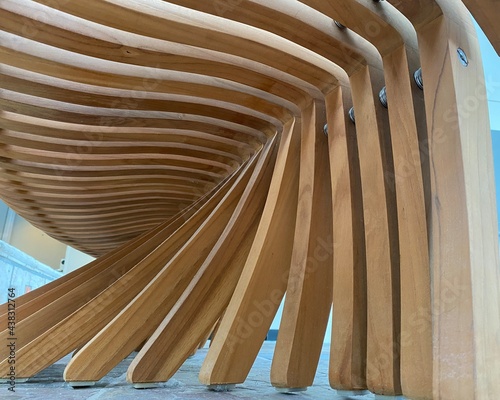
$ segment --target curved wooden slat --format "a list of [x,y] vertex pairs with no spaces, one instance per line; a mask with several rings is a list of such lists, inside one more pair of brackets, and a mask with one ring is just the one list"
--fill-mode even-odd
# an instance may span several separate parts
[[265,338],[285,292],[292,252],[293,237],[295,229],[298,194],[299,163],[296,162],[300,154],[301,120],[296,120],[291,132],[289,148],[278,188],[278,193],[272,192],[276,197],[274,209],[269,209],[263,221],[266,225],[259,231],[232,298],[221,320],[219,328],[210,348],[200,372],[200,381],[207,385],[227,384],[244,381]]
[[[281,138],[279,150],[276,144],[256,168],[254,175],[235,212],[218,242],[203,264],[195,277],[176,304],[168,314],[130,365],[127,374],[127,381],[134,383],[167,381],[184,362],[188,355],[186,349],[191,348],[203,339],[203,333],[211,330],[227,306],[236,286],[260,225],[260,218],[266,205],[267,193],[270,188],[275,168],[280,175],[280,164],[273,166],[274,162],[280,162],[290,138],[290,128],[285,126],[285,137]],[[172,340],[172,334],[177,335],[177,340]],[[204,298],[208,294],[211,298]],[[190,311],[186,312],[185,307]]]
[[[241,187],[249,182],[251,169],[249,168],[243,178],[237,182],[238,187],[226,196],[189,240],[155,276],[150,278],[151,282],[134,298],[130,298],[128,305],[85,346],[66,368],[65,379],[69,381],[95,381],[102,377],[131,352],[134,348],[151,335],[178,300],[202,266],[211,249],[215,244],[229,222],[243,191]],[[274,140],[271,139],[259,157],[265,160],[272,152]],[[108,356],[102,358],[102,362],[95,363],[95,352],[101,353],[104,351]],[[261,169],[263,161],[257,166]],[[257,167],[254,162],[253,167]]]
[[308,387],[312,385],[318,364],[332,303],[333,248],[332,227],[332,205],[328,152],[328,141],[322,130],[326,122],[324,105],[313,103],[304,112],[302,121],[303,127],[301,147],[299,186],[299,196],[294,241],[285,302],[271,369],[271,382],[275,387],[291,389]]
[[[4,0],[0,12],[1,111],[0,116],[0,194],[7,204],[48,234],[86,252],[104,256],[75,273],[19,299],[18,376],[33,374],[75,348],[80,348],[66,372],[68,380],[88,382],[99,379],[132,350],[141,351],[129,371],[129,381],[142,383],[168,379],[221,319],[219,329],[200,373],[202,383],[214,385],[244,382],[290,281],[272,372],[272,384],[285,390],[311,385],[322,337],[312,326],[324,328],[333,278],[333,322],[329,380],[332,388],[427,399],[496,399],[500,394],[494,375],[498,362],[498,257],[491,177],[491,144],[486,133],[483,83],[475,38],[460,0],[422,0],[415,2],[356,0],[242,0],[237,2],[205,1],[90,0],[83,2]],[[336,248],[328,267],[306,275],[314,232],[332,232]],[[492,2],[477,3],[466,1],[492,38],[496,33],[490,22],[496,11],[483,15]],[[327,147],[321,124],[307,128],[310,109],[326,107],[329,135]],[[335,218],[318,218],[319,209],[310,203],[320,189],[334,194],[325,210]],[[412,77],[422,57],[425,102]],[[270,167],[271,143],[283,135],[274,173]],[[249,171],[263,151],[255,174],[272,185],[259,188]],[[330,171],[313,155],[329,148]],[[378,101],[380,88],[386,87],[388,111]],[[347,114],[352,104],[355,111],[355,126]],[[319,185],[319,171],[332,177]],[[0,315],[6,326],[6,305],[0,306]],[[152,305],[141,317],[139,306]],[[139,326],[149,318],[147,333]]]
[[328,126],[330,165],[332,188],[333,230],[333,311],[329,374],[330,385],[337,390],[354,391],[367,389],[366,376],[367,340],[367,303],[366,252],[363,215],[363,205],[357,137],[355,127],[348,115],[348,111],[352,105],[352,99],[349,91],[340,88],[326,96],[326,107]]
[[[484,80],[476,33],[470,17],[461,2],[429,1],[417,8],[401,3],[396,6],[414,25],[417,31],[420,46],[427,120],[429,131],[429,152],[432,174],[432,195],[431,266],[433,273],[432,289],[434,293],[432,307],[433,335],[433,397],[438,398],[490,398],[500,391],[500,384],[487,371],[498,370],[499,348],[495,343],[500,329],[499,313],[494,311],[500,291],[495,197],[493,189],[491,140],[488,122]],[[465,64],[457,52],[460,48],[470,61]],[[473,98],[475,106],[471,108],[465,105]],[[464,360],[458,365],[450,360],[457,358]]]
[[[97,262],[92,266],[88,268],[86,276],[78,276],[78,279],[43,296],[43,301],[39,298],[20,306],[16,313],[18,325],[22,331],[19,335],[17,343],[21,347],[27,344],[50,328],[56,325],[119,280],[133,269],[140,269],[140,262],[147,258],[153,250],[164,244],[167,239],[171,237],[166,258],[177,249],[172,243],[177,243],[177,248],[183,243],[179,238],[187,238],[203,221],[224,197],[235,182],[236,177],[227,181],[225,185],[206,202],[201,202],[182,213],[176,220],[153,231],[138,242],[134,242],[120,253],[120,258],[116,256],[101,263]],[[8,330],[4,330],[1,335],[8,337]],[[161,261],[157,261],[157,268],[161,268]],[[190,226],[185,226],[185,221],[190,221]]]

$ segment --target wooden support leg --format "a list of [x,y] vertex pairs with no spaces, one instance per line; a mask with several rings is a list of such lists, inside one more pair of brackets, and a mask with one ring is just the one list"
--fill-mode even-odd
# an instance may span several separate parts
[[[350,77],[354,109],[363,111],[356,115],[356,126],[362,185],[365,230],[367,269],[368,340],[367,347],[367,387],[376,394],[396,395],[401,393],[398,337],[400,328],[399,250],[398,245],[397,216],[394,188],[386,178],[394,173],[393,169],[391,148],[386,146],[389,133],[387,113],[380,104],[375,104],[380,84],[376,79],[376,71],[370,71],[368,66]],[[371,81],[372,72],[376,80]],[[373,92],[369,92],[365,88],[372,88]]]
[[[18,322],[17,347],[21,348],[59,323],[90,301],[96,296],[115,284],[143,259],[174,233],[185,222],[185,218],[193,214],[205,203],[205,199],[203,199],[166,226],[154,230],[156,234],[141,243],[135,243],[137,247],[128,248],[129,252],[128,256],[122,255],[121,259],[109,265],[100,264],[102,271],[89,278],[85,281],[59,298],[55,298],[48,305],[41,307],[46,301],[48,297],[52,297],[65,291],[67,287],[56,288],[54,293],[50,292],[43,295],[42,304],[38,305],[36,300],[25,305],[24,313],[20,312],[21,316]],[[119,283],[121,290],[125,290],[126,286],[135,286],[128,292],[128,296],[138,292],[148,283],[147,276],[154,276],[156,270],[165,264],[159,262],[156,267],[150,268],[146,272],[141,274],[141,279],[134,284],[131,280],[127,285],[123,286],[123,281]],[[219,192],[214,195],[221,199],[229,188],[229,184]],[[211,204],[202,215],[207,215],[216,204],[216,199],[212,199]],[[7,338],[9,333],[6,329],[0,333],[0,338]],[[7,349],[1,349],[0,354],[4,360],[7,356]],[[25,315],[31,308],[35,308],[32,314]],[[138,271],[143,267],[139,266],[134,271]],[[178,241],[177,247],[181,245],[182,241]],[[199,224],[203,220],[198,217]],[[172,252],[174,248],[172,246],[169,251]],[[80,274],[79,279],[84,278]]]
[[432,313],[433,335],[433,399],[493,399],[499,396],[500,384],[497,378],[500,358],[500,347],[498,343],[500,328],[499,298],[500,294],[500,272],[498,266],[497,226],[491,145],[487,111],[484,78],[475,30],[470,18],[461,2],[428,0],[418,7],[405,3],[394,4],[416,27],[420,46],[429,138],[430,161],[432,174],[431,268],[433,273],[432,288],[433,296]]
[[234,291],[253,242],[266,200],[276,158],[277,148],[277,140],[270,140],[267,144],[251,179],[229,223],[211,252],[182,296],[153,334],[143,349],[133,361],[128,370],[127,378],[129,382],[138,383],[166,381],[175,373],[189,355],[186,350],[198,345],[203,336],[212,329],[215,323],[227,306]]
[[[432,316],[433,325],[434,399],[497,399],[500,395],[500,382],[497,375],[500,370],[500,348],[498,341],[500,334],[500,271],[498,261],[498,235],[491,145],[484,80],[479,49],[474,28],[465,7],[458,1],[429,1],[422,10],[399,3],[398,7],[414,24],[418,34],[421,55],[429,139],[432,180],[432,200],[431,263],[433,274],[433,293]],[[430,14],[438,6],[443,15]]]
[[[114,257],[105,257],[103,262],[89,264],[89,268],[74,278],[32,300],[20,307],[16,314],[18,328],[17,345],[22,347],[64,319],[115,282],[124,275],[169,237],[192,215],[206,202],[205,197],[181,213],[176,219],[153,230],[152,234],[147,234],[120,250],[120,258]],[[7,328],[0,333],[0,338],[5,339],[9,336]],[[7,357],[7,349],[1,349],[0,354],[2,360]]]
[[[139,291],[150,282],[158,270],[162,268],[168,271],[170,264],[164,265],[188,240],[193,240],[192,236],[201,224],[206,226],[209,215],[214,215],[214,207],[220,209],[225,202],[222,202],[225,192],[225,188],[221,193],[217,193],[206,206],[201,208],[195,215],[160,246],[153,251],[149,256],[98,296],[75,312],[18,350],[17,357],[20,366],[17,372],[20,377],[28,377],[33,375],[51,364],[77,347],[87,342],[132,300]],[[246,174],[240,176],[235,183],[231,179],[227,182],[229,186],[233,183],[232,188],[229,192],[235,197],[242,193],[254,164],[252,161],[246,168]],[[143,338],[136,341],[128,352],[123,358],[131,352],[144,340],[149,336],[146,331]],[[228,206],[228,212],[215,214],[222,219],[229,217],[234,199]],[[7,361],[3,361],[0,366],[4,365]]]
[[350,89],[340,87],[326,96],[326,109],[327,113],[333,202],[333,240],[334,244],[333,263],[333,311],[329,379],[331,387],[338,390],[357,391],[366,389],[367,306],[366,293],[366,256],[360,171],[356,132],[354,123],[349,119],[348,112],[352,104]]
[[293,237],[295,226],[298,190],[299,160],[301,129],[300,121],[295,121],[289,140],[288,151],[282,153],[278,164],[282,170],[276,174],[269,195],[269,202],[263,216],[261,225],[233,296],[223,317],[218,331],[212,343],[200,373],[200,381],[207,385],[222,385],[240,383],[244,381],[264,340],[285,292],[292,251]]
[[402,393],[411,398],[432,400],[432,328],[430,316],[431,308],[431,294],[430,287],[431,277],[428,244],[428,233],[426,203],[426,193],[430,193],[430,182],[426,152],[427,132],[424,115],[424,104],[416,85],[409,80],[418,68],[418,58],[409,51],[404,45],[383,57],[388,103],[390,120],[397,202],[400,257],[401,289],[401,333],[397,338],[400,348]]
[[291,389],[304,388],[312,385],[317,367],[332,303],[332,281],[333,261],[331,189],[328,156],[328,141],[323,131],[326,120],[324,104],[312,103],[304,112],[302,121],[303,129],[300,164],[299,199],[291,266],[283,315],[280,326],[271,371],[271,382],[275,387]]
[[217,205],[213,212],[205,218],[203,223],[182,247],[156,276],[150,278],[146,287],[126,305],[126,307],[88,343],[68,365],[65,371],[65,380],[72,382],[77,381],[95,381],[100,379],[132,351],[141,342],[151,336],[157,327],[175,304],[197,272],[227,224],[248,181],[255,166],[255,156],[232,188]]

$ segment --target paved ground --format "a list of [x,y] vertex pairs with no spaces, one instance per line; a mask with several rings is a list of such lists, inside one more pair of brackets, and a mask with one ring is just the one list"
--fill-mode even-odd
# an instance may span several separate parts
[[261,350],[245,384],[237,385],[233,391],[221,393],[210,391],[198,382],[198,372],[208,349],[202,349],[193,357],[189,359],[169,382],[161,384],[158,388],[138,390],[126,383],[126,370],[132,358],[126,359],[109,374],[93,387],[87,388],[73,389],[64,382],[63,377],[64,368],[70,357],[65,358],[31,379],[26,383],[17,383],[15,394],[7,390],[7,385],[0,385],[0,399],[11,400],[19,399],[60,400],[111,400],[161,399],[176,400],[180,399],[219,400],[263,399],[278,400],[324,399],[337,400],[344,399],[375,400],[374,396],[370,395],[354,397],[338,395],[334,390],[330,389],[328,382],[328,346],[324,347],[314,385],[304,393],[290,395],[278,393],[269,383],[269,374],[274,346],[274,342],[266,342]]

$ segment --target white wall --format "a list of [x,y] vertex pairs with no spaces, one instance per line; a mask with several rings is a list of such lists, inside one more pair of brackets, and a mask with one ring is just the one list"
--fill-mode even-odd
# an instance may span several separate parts
[[96,259],[95,258],[84,253],[69,246],[68,246],[66,250],[64,266],[63,273],[66,274],[87,264]]
[[34,258],[40,262],[49,266],[56,270],[59,269],[61,259],[65,258],[66,250],[66,245],[54,239],[39,229],[35,227],[23,218],[16,214],[11,237],[7,242],[18,249]]

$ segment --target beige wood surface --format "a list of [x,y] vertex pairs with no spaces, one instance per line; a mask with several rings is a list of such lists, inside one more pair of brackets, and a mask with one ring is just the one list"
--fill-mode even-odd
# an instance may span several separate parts
[[332,200],[328,153],[328,141],[323,132],[326,119],[324,104],[313,103],[303,112],[302,123],[303,128],[301,147],[298,204],[293,249],[284,307],[271,369],[271,382],[275,387],[290,388],[304,388],[312,385],[317,368],[332,304],[333,247],[332,228]]
[[332,194],[333,228],[333,294],[332,329],[330,353],[329,380],[333,388],[346,391],[367,389],[366,378],[367,334],[367,304],[366,255],[360,170],[357,139],[355,126],[347,114],[352,105],[350,91],[340,87],[326,96],[326,112],[328,124],[328,133]]
[[[66,275],[50,284],[42,286],[43,291],[37,296],[28,296],[26,301],[25,296],[19,298],[20,302],[16,306],[16,317],[17,323],[21,323],[25,319],[52,303],[78,288],[83,289],[79,286],[86,286],[84,290],[85,298],[97,293],[122,275],[140,261],[156,246],[160,244],[173,233],[212,196],[207,195],[186,209],[180,212],[176,219],[170,220],[129,243],[122,246],[115,251],[88,264]],[[66,296],[63,302],[58,303],[65,306],[65,310],[75,310],[84,303],[78,302],[78,298],[71,294],[70,302]],[[52,310],[56,318],[64,318],[60,308],[54,307]],[[50,312],[41,319],[50,318]]]
[[[416,26],[420,46],[425,94],[432,174],[432,201],[431,264],[433,275],[433,291],[432,318],[433,322],[434,398],[479,399],[495,398],[500,392],[500,383],[489,371],[499,371],[499,347],[496,339],[500,330],[499,315],[495,310],[499,293],[498,244],[497,240],[495,194],[493,188],[491,141],[487,113],[484,80],[476,34],[470,17],[459,2],[429,1],[420,11],[400,4],[399,8]],[[457,52],[459,47],[464,51],[469,61],[467,66],[463,65]],[[428,11],[431,7],[442,15],[430,20]],[[465,108],[471,98],[474,102],[474,108]],[[453,360],[462,360],[459,364]]]
[[[134,383],[166,381],[171,378],[187,358],[186,350],[200,342],[205,331],[210,331],[228,304],[234,291],[255,237],[266,201],[277,155],[279,143],[275,140],[269,143],[264,151],[251,179],[230,221],[213,249],[188,287],[150,338],[143,349],[134,359],[128,369],[127,380]],[[289,143],[290,123],[286,128],[284,140]],[[65,374],[68,380],[69,367]],[[285,143],[280,152],[287,148]]]
[[291,259],[298,197],[299,166],[300,148],[302,128],[300,120],[294,122],[290,135],[289,149],[283,162],[281,174],[272,185],[274,204],[270,202],[257,235],[233,296],[223,317],[200,372],[200,382],[208,385],[215,384],[240,383],[244,381],[266,336],[283,297],[286,287]]
[[[500,10],[493,1],[423,0],[416,2],[356,0],[204,0],[90,0],[83,2],[36,0],[3,0],[0,9],[0,196],[8,206],[51,236],[98,258],[80,270],[18,299],[16,311],[17,377],[29,377],[77,348],[65,379],[83,382],[97,381],[133,350],[140,350],[127,375],[131,383],[167,381],[221,321],[200,374],[201,383],[213,385],[244,382],[284,295],[288,291],[270,382],[282,390],[311,386],[332,296],[333,319],[329,377],[331,388],[348,391],[368,389],[374,393],[418,399],[498,400],[500,285],[493,170],[484,81],[476,37],[466,5],[498,49],[499,31],[493,23]],[[330,232],[334,257],[319,257],[330,267],[311,270],[315,239]],[[7,339],[8,308],[0,304],[0,341]],[[425,90],[418,89],[412,76],[421,65]],[[0,376],[8,368],[6,349],[0,351]],[[379,102],[379,91],[385,86],[388,110]],[[321,132],[327,119],[328,139]],[[355,122],[348,118],[353,105]]]
[[[397,237],[397,214],[394,187],[390,188],[391,182],[385,179],[387,173],[393,173],[390,148],[385,147],[389,131],[387,113],[375,102],[378,92],[376,82],[371,82],[368,68],[353,75],[350,80],[353,98],[354,109],[365,110],[356,120],[356,127],[361,174],[366,245],[368,294],[367,325],[367,385],[370,390],[378,394],[393,395],[401,393],[400,382],[399,348],[396,344],[400,328],[399,253]],[[365,88],[371,88],[374,92],[368,93]]]
[[[285,4],[281,2],[275,2],[271,5],[257,1],[245,1],[230,9],[223,14],[228,18],[258,26],[262,28],[284,36],[318,52],[343,67],[349,74],[353,74],[361,69],[368,62],[373,66],[370,70],[377,80],[378,84],[382,83],[381,73],[377,68],[382,69],[379,59],[371,48],[358,37],[351,35],[340,47],[342,51],[338,51],[326,44],[347,38],[338,30],[331,30],[331,21],[305,7],[295,4]],[[212,7],[208,4],[201,4],[190,1],[180,0],[175,2],[211,13],[217,13],[217,7]],[[286,26],[267,23],[270,19],[292,21],[294,25],[300,24],[301,29],[289,30]],[[383,345],[391,354],[394,346],[391,341],[386,341]],[[367,85],[365,89],[368,93],[364,96],[372,96],[371,85]],[[375,291],[387,290],[382,286],[374,286]],[[314,19],[314,31],[307,25]],[[392,329],[393,324],[386,325],[381,329]],[[322,37],[322,41],[312,40],[311,37]],[[396,232],[393,224],[392,233]],[[387,126],[387,119],[385,119],[385,126]],[[380,112],[379,117],[384,118]]]
[[[153,237],[141,244],[136,242],[133,247],[126,249],[127,253],[119,260],[110,264],[104,264],[100,271],[92,271],[92,276],[81,282],[74,288],[70,290],[68,284],[53,293],[49,292],[41,301],[37,299],[16,311],[18,333],[16,337],[16,344],[22,348],[54,326],[60,323],[73,313],[88,303],[96,296],[105,294],[108,289],[114,285],[119,285],[122,291],[128,291],[127,296],[132,296],[140,291],[140,285],[146,285],[149,277],[154,276],[155,272],[165,264],[171,256],[176,247],[172,245],[173,239],[168,244],[168,252],[156,257],[156,264],[145,269],[148,263],[141,262],[162,246],[167,247],[164,243],[176,233],[181,239],[177,238],[177,249],[182,245],[182,238],[189,236],[217,205],[229,189],[231,184],[235,181],[236,176],[225,184],[205,205],[201,201],[198,206],[185,211],[177,220],[159,230]],[[196,212],[196,217],[190,229],[178,232],[180,227]],[[141,279],[134,283],[130,278],[130,273],[141,274]],[[1,331],[0,336],[6,340],[9,335],[8,329]],[[8,354],[7,350],[2,349],[2,359],[6,358]],[[119,283],[125,274],[128,284]]]
[[[238,197],[243,191],[255,163],[255,156],[252,162],[247,165],[243,174],[233,183],[230,191],[221,195],[222,199],[214,196],[212,204],[215,208],[208,206],[203,207],[169,238],[165,238],[164,242],[133,268],[108,287],[100,294],[74,312],[27,343],[18,342],[20,347],[17,353],[17,359],[22,366],[18,370],[19,376],[31,376],[73,350],[89,341],[131,301],[155,276],[160,270],[167,274],[174,268],[169,268],[173,260],[182,253],[177,254],[182,247],[186,255],[185,242],[196,243],[196,238],[205,237],[203,227],[208,225],[212,230],[223,229],[224,223],[230,217],[231,209],[235,207]],[[132,336],[137,341],[127,343],[133,348],[116,363],[120,361],[148,337],[146,333],[144,337]],[[88,320],[89,316],[93,316],[91,323],[87,322],[84,330],[79,322]],[[195,273],[197,269],[197,264],[193,264],[191,274]],[[155,294],[168,296],[168,291]],[[194,257],[201,257],[199,253],[190,253]],[[188,277],[181,282],[189,283]],[[188,270],[183,270],[183,274],[189,274]],[[179,281],[182,273],[178,276],[174,275]],[[118,339],[114,338],[113,343],[117,343]],[[176,287],[170,286],[170,292]],[[102,360],[106,362],[113,362],[107,359]],[[215,221],[211,227],[210,221]],[[44,322],[39,320],[39,324]],[[27,361],[22,362],[23,358]],[[40,313],[44,312],[43,308]]]
[[[430,180],[426,147],[428,141],[423,98],[422,93],[413,81],[413,74],[420,66],[416,35],[409,23],[393,9],[372,3],[364,14],[339,12],[341,21],[355,30],[376,46],[380,52],[383,60],[391,139],[386,146],[392,148],[394,163],[394,176],[387,174],[386,179],[393,178],[397,202],[400,267],[401,303],[401,333],[397,336],[394,345],[398,347],[400,353],[402,390],[406,396],[421,398],[432,398],[432,327],[430,317],[431,301],[426,202],[430,207]],[[385,39],[386,29],[380,29],[378,35],[366,33],[359,29],[364,24],[371,24],[375,26],[390,26],[397,31],[401,44],[395,42],[394,47],[388,47]],[[348,0],[347,4],[355,10],[366,3]],[[425,309],[428,314],[423,314],[419,328],[415,329],[415,316],[423,313]],[[391,107],[390,103],[397,105]]]

